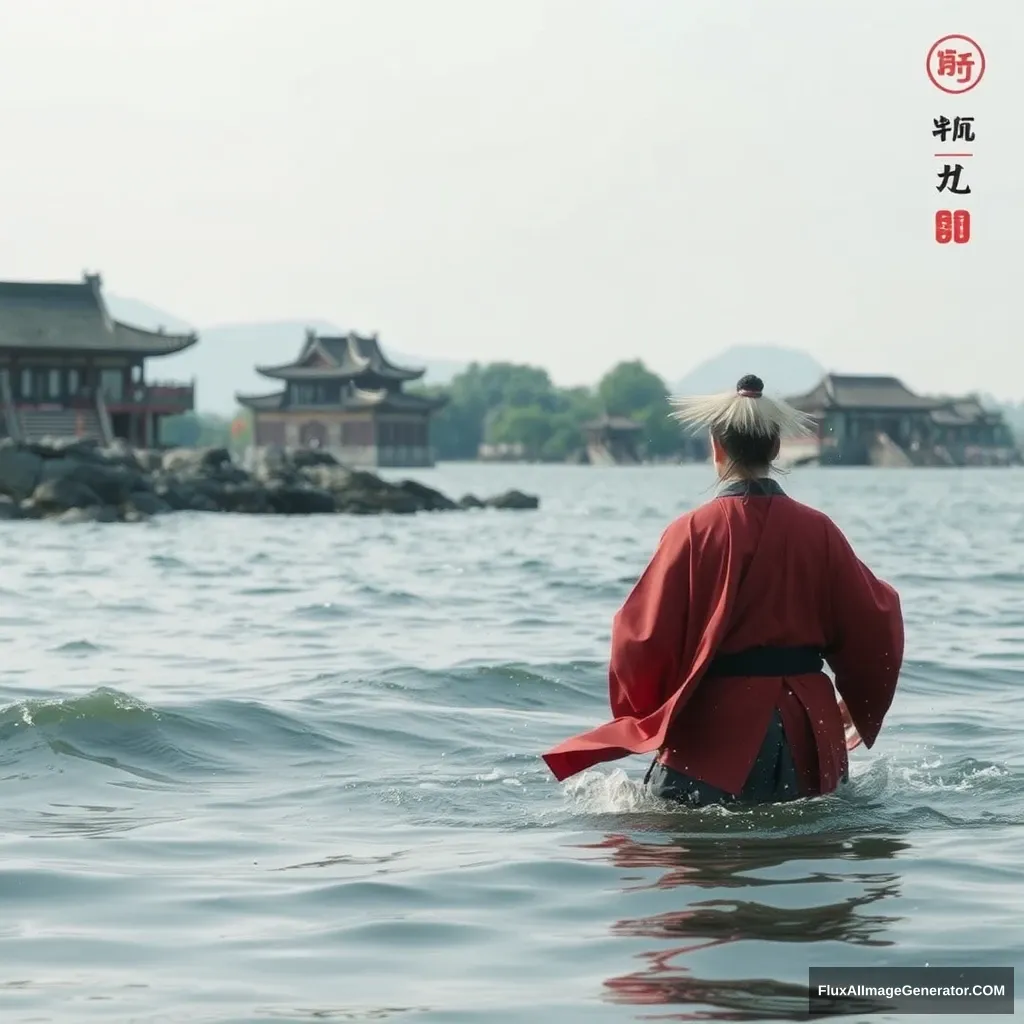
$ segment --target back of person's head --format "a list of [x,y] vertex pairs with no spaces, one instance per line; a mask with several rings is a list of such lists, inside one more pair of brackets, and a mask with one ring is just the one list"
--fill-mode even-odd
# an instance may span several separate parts
[[710,434],[716,463],[721,476],[759,476],[768,472],[779,453],[781,442],[784,437],[805,435],[811,432],[813,420],[781,400],[764,395],[764,382],[758,377],[751,374],[740,378],[734,391],[716,395],[697,397],[675,397],[670,400],[675,409],[671,417],[690,427],[706,427]]

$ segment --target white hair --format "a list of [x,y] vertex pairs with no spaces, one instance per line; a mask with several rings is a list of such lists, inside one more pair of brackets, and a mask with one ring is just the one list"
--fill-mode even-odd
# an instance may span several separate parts
[[669,402],[675,408],[670,417],[690,427],[706,427],[716,436],[732,433],[750,436],[778,437],[806,435],[813,432],[814,419],[797,410],[782,400],[763,395],[763,384],[758,377],[749,376],[741,379],[735,390],[711,396],[683,397],[670,397]]

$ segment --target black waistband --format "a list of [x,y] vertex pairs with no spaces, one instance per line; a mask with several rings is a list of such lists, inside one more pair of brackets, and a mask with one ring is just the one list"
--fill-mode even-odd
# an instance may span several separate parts
[[789,676],[814,673],[822,671],[824,663],[821,653],[816,647],[760,647],[714,656],[705,673],[705,677],[776,676]]

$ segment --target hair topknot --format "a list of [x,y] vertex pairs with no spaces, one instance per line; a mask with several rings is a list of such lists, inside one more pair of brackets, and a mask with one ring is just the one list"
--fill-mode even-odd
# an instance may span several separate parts
[[744,436],[771,439],[813,433],[815,425],[811,417],[789,405],[784,400],[764,395],[764,383],[760,377],[749,373],[740,378],[734,390],[717,395],[676,397],[669,399],[674,409],[670,416],[688,427],[708,427],[717,438]]

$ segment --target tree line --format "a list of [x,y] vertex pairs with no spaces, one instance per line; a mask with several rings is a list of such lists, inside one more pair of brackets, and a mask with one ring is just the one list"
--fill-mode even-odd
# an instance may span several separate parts
[[431,438],[438,460],[476,459],[481,444],[516,446],[528,460],[564,461],[584,447],[583,424],[604,415],[630,418],[640,424],[639,441],[648,456],[667,458],[682,452],[683,436],[677,424],[670,419],[669,390],[664,381],[638,360],[617,364],[593,387],[555,387],[546,370],[539,367],[510,363],[471,364],[447,385],[418,388],[421,393],[447,396],[449,402],[432,417]]

